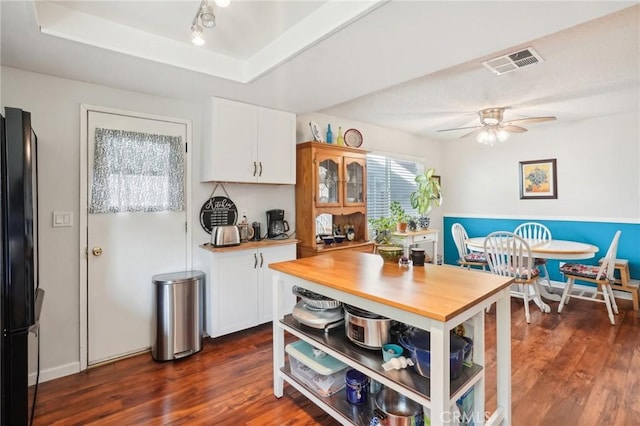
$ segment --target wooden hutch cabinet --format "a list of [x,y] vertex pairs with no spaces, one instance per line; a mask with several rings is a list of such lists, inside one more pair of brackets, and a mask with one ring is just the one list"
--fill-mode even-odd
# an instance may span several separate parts
[[[297,144],[296,171],[296,236],[299,241],[297,253],[298,258],[313,256],[335,250],[354,250],[368,252],[374,252],[374,243],[368,240],[367,232],[366,173],[366,150],[359,149],[317,142],[306,142]],[[316,229],[317,222],[322,216],[331,218],[332,227],[339,229],[342,234],[346,234],[346,228],[351,227],[354,232],[353,240],[327,245],[316,240],[320,231]]]

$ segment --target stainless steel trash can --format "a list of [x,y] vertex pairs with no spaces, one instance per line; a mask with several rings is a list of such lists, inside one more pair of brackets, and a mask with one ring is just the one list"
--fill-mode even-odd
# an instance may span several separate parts
[[203,294],[205,273],[195,270],[153,275],[155,314],[154,322],[155,329],[153,333],[155,340],[152,346],[152,357],[157,361],[165,361],[179,359],[193,354],[201,350],[202,346],[203,322]]

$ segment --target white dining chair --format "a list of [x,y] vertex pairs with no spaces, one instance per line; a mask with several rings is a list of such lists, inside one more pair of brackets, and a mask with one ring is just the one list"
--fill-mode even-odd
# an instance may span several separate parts
[[454,223],[451,228],[452,236],[458,252],[458,259],[457,263],[462,267],[469,269],[473,267],[478,267],[485,271],[487,267],[487,262],[484,252],[470,251],[466,244],[466,240],[468,239],[468,235],[464,227],[459,223]]
[[[561,313],[564,307],[568,303],[571,298],[575,298],[605,304],[607,309],[609,318],[611,325],[615,325],[613,313],[618,314],[618,310],[611,285],[615,280],[614,273],[618,242],[622,231],[618,230],[615,234],[605,257],[600,265],[591,265],[566,263],[560,267],[560,271],[564,274],[567,280],[558,308],[558,313]],[[577,294],[572,293],[574,285],[576,280],[590,282],[598,285],[593,290],[589,289],[584,289]],[[602,295],[602,299],[597,297]]]
[[[535,222],[527,222],[517,226],[513,233],[527,240],[535,242],[543,242],[553,239],[550,230],[543,224]],[[547,260],[542,258],[534,258],[534,267],[541,269],[544,274],[539,276],[539,281],[543,280],[547,282],[546,286],[551,293],[551,283],[547,267]]]
[[497,231],[488,235],[484,242],[484,249],[488,265],[491,272],[497,275],[514,278],[515,282],[511,287],[511,296],[522,299],[524,303],[526,321],[530,324],[529,302],[533,299],[543,313],[550,313],[550,307],[542,301],[538,282],[539,270],[533,267],[533,260],[529,244],[521,237],[512,232],[504,231]]

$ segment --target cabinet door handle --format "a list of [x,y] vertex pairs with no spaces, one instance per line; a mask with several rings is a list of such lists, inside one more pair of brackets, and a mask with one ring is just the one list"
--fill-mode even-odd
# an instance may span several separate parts
[[254,253],[254,269],[258,268],[257,267],[257,262],[258,262],[257,258],[257,254]]
[[254,168],[253,175],[255,178],[257,171],[257,164],[254,160],[253,164]]
[[260,268],[264,267],[263,266],[264,261],[263,256],[262,252],[261,254],[260,252]]
[[258,176],[261,176],[262,174],[262,164],[260,160],[259,165],[259,172]]

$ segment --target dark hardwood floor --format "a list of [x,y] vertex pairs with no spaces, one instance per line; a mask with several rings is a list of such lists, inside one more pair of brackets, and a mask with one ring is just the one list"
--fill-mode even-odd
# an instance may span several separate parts
[[[272,367],[271,324],[216,339],[205,339],[202,352],[180,361],[160,363],[153,361],[150,354],[139,355],[88,370],[84,372],[40,384],[35,412],[35,425],[257,425],[338,425],[330,417],[290,386],[285,385],[285,395],[279,400],[272,394]],[[640,425],[640,320],[628,301],[619,301],[620,314],[616,316],[616,326],[610,325],[603,305],[573,299],[560,316],[556,313],[557,302],[552,303],[552,314],[543,314],[532,305],[531,324],[526,324],[521,300],[512,300],[512,404],[514,425],[603,425]],[[487,410],[495,409],[495,317],[493,312],[486,315],[487,337],[486,386]]]

